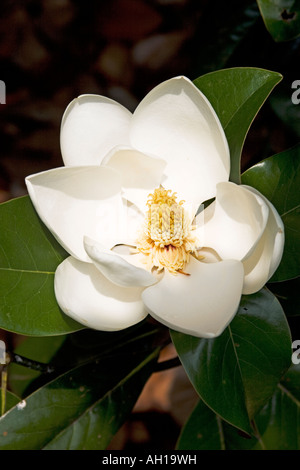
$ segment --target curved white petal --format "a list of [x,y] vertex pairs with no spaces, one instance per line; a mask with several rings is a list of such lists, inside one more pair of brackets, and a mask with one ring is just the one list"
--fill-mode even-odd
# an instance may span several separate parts
[[160,322],[173,329],[193,336],[211,338],[220,335],[235,315],[239,305],[242,289],[244,272],[242,263],[238,261],[228,260],[210,264],[203,263],[192,258],[186,269],[190,276],[179,274],[175,276],[167,272],[159,283],[146,289],[142,294],[142,298],[150,314]]
[[117,331],[131,326],[143,320],[147,315],[141,297],[142,289],[137,287],[127,288],[117,286],[104,277],[93,264],[81,262],[70,256],[60,264],[57,269],[55,275],[55,294],[58,303],[63,312],[75,320],[89,328],[105,331]]
[[265,229],[267,223],[269,211],[268,206],[258,194],[255,194],[243,186],[228,182],[217,184],[217,191],[216,200],[204,212],[204,225],[200,226],[196,233],[200,241],[200,245],[209,247],[214,249],[222,259],[233,259],[242,260],[249,256],[259,241]]
[[138,286],[142,287],[149,286],[157,282],[155,277],[150,272],[145,269],[139,259],[139,255],[121,255],[109,250],[107,250],[95,241],[85,236],[84,242],[85,250],[99,271],[108,279],[112,282],[120,286],[127,287]]
[[89,167],[65,167],[47,171],[26,177],[26,183],[30,197],[41,219],[68,253],[82,260],[88,260],[83,243],[83,238],[85,234],[97,240],[108,248],[119,242],[123,229],[124,208],[121,196],[121,184],[119,176],[115,171],[109,168],[99,166]]
[[131,148],[117,147],[110,152],[102,161],[102,165],[106,165],[120,172],[124,197],[128,200],[132,202],[142,211],[146,211],[146,205],[149,193],[160,186],[164,169],[167,163],[161,159],[150,156]]
[[191,81],[184,77],[177,77],[166,81],[156,87],[146,96],[133,113],[130,135],[131,144],[140,151],[158,156],[167,162],[165,173],[166,177],[163,186],[178,193],[178,198],[194,204],[197,208],[201,202],[215,196],[215,187],[218,182],[228,180],[230,164],[229,150],[226,138],[218,118],[210,103]]
[[128,110],[118,103],[106,97],[98,95],[81,95],[70,103],[66,109],[63,116],[61,126],[60,138],[61,152],[65,166],[95,165],[100,164],[107,152],[117,145],[129,145],[129,126],[132,115]]
[[261,197],[269,207],[269,215],[266,227],[264,233],[254,251],[248,259],[243,262],[245,273],[243,292],[245,294],[251,294],[260,290],[272,276],[275,272],[280,263],[283,253],[285,236],[284,235],[284,225],[277,211],[271,202],[267,200],[264,196],[255,189],[249,186],[245,186],[248,190]]

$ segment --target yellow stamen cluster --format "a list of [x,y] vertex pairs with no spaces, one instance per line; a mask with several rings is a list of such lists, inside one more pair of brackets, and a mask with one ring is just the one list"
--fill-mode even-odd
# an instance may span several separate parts
[[145,222],[142,232],[137,241],[137,250],[147,256],[146,261],[150,269],[154,267],[160,269],[166,268],[173,274],[180,272],[186,274],[183,270],[186,264],[189,260],[190,253],[195,250],[196,239],[191,236],[191,223],[187,214],[183,206],[184,201],[177,202],[176,194],[163,188],[159,188],[154,190],[153,194],[150,194],[147,203],[148,210],[146,215]]

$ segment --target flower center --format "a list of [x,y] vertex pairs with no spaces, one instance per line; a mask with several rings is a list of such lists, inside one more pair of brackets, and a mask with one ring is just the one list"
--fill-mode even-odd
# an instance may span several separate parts
[[156,268],[161,269],[165,268],[174,275],[180,272],[186,274],[183,270],[185,266],[188,262],[190,253],[196,250],[196,240],[191,234],[192,227],[190,219],[186,211],[183,206],[184,201],[177,202],[176,194],[163,188],[159,188],[149,195],[147,203],[148,210],[146,215],[143,229],[137,241],[137,250],[145,255],[147,264],[149,269]]

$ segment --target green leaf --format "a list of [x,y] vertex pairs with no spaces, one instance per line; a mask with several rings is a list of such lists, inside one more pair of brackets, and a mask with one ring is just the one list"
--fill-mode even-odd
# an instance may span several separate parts
[[256,425],[260,437],[254,449],[281,450],[300,450],[300,422],[299,418],[300,414],[300,366],[292,366],[282,381],[278,386],[271,400],[264,408],[256,419]]
[[176,450],[225,450],[225,445],[222,427],[223,422],[220,417],[213,412],[209,407],[205,405],[203,401],[200,399],[185,425],[182,429],[176,446]]
[[236,183],[240,183],[240,165],[241,153],[248,130],[254,118],[274,87],[278,84],[283,77],[278,73],[262,69],[252,68],[240,68],[236,68],[226,69],[206,74],[198,78],[194,81],[195,85],[204,93],[214,108],[220,120],[223,127],[229,144],[231,159],[231,167],[230,180]]
[[281,217],[285,227],[285,244],[284,251],[281,263],[276,272],[270,281],[272,282],[289,280],[300,275],[300,196],[299,188],[300,186],[300,144],[293,148],[272,156],[253,166],[242,175],[242,183],[248,185],[255,187],[273,203]]
[[266,27],[269,32],[272,36],[274,40],[278,42],[291,40],[297,38],[300,34],[300,5],[298,0],[257,0],[258,5]]
[[255,437],[245,434],[236,428],[223,421],[219,416],[206,406],[202,400],[199,401],[182,429],[176,445],[176,450],[187,450],[191,449],[196,450],[250,450],[256,445],[257,441]]
[[250,421],[272,395],[277,383],[290,364],[291,358],[291,341],[289,328],[283,310],[274,295],[265,288],[258,293],[243,297],[237,315],[221,336],[214,339],[201,339],[172,331],[171,336],[181,361],[195,389],[203,401],[224,420],[246,432],[251,433]]
[[176,448],[179,450],[186,450],[190,449],[197,450],[300,450],[300,423],[299,419],[300,411],[300,366],[292,366],[283,379],[277,386],[272,397],[255,418],[255,435],[251,436],[245,436],[237,429],[225,422],[200,400],[191,414],[182,430],[178,440]]
[[26,406],[20,411],[17,406],[13,408],[0,419],[0,450],[31,450],[48,449],[75,450],[84,449],[88,450],[105,449],[114,434],[127,418],[145,383],[152,372],[158,356],[158,348],[151,352],[141,352],[128,348],[121,353],[98,360],[89,361],[63,374],[28,396],[25,400]]
[[44,226],[36,214],[28,196],[26,196],[0,204],[0,327],[19,334],[37,336],[58,335],[75,331],[83,327],[62,313],[57,304],[54,293],[54,275],[56,268],[63,260],[67,254]]

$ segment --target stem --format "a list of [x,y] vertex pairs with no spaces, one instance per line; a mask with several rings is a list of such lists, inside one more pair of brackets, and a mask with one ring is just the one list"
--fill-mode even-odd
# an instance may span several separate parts
[[6,399],[7,381],[7,366],[3,367],[1,374],[1,407],[0,416],[3,416],[5,412],[6,406]]
[[[56,371],[56,368],[50,364],[47,364],[32,360],[18,354],[11,352],[8,354],[9,358],[8,362],[12,362],[17,364],[45,374],[51,374]],[[180,366],[181,364],[180,360],[179,360],[178,356],[165,361],[159,362],[156,365],[154,372],[158,372],[166,370],[171,368]]]
[[14,362],[15,363],[40,372],[42,373],[49,374],[53,373],[56,370],[53,366],[23,357],[21,355],[10,352],[9,354],[9,358],[10,362]]
[[166,361],[158,362],[156,365],[154,372],[158,372],[162,371],[175,367],[181,366],[181,363],[178,356],[175,357],[167,360]]

